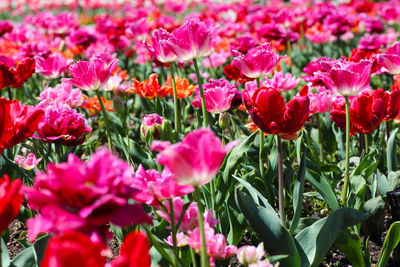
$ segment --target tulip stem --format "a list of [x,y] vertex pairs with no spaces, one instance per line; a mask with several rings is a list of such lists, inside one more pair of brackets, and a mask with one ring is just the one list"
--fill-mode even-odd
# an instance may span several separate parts
[[200,190],[198,187],[195,187],[195,191],[194,192],[196,196],[197,206],[198,204],[198,226],[200,231],[201,237],[201,267],[205,267],[209,266],[209,262],[208,260],[206,243],[204,227],[203,216],[203,208],[201,203]]
[[180,139],[179,138],[180,130],[181,127],[180,122],[179,102],[177,95],[177,91],[176,87],[175,76],[174,67],[175,67],[173,62],[172,61],[169,65],[172,81],[173,94],[174,104],[174,112],[175,126],[175,130],[176,140]]
[[323,123],[320,117],[320,114],[317,114],[318,128],[318,135],[320,150],[320,160],[322,164],[324,161],[324,155],[322,135],[322,131]]
[[346,116],[346,149],[345,168],[344,185],[342,193],[342,206],[346,206],[347,199],[347,195],[349,179],[349,169],[350,139],[350,119],[349,104],[349,100],[348,96],[345,96]]
[[191,257],[192,259],[192,263],[193,267],[197,267],[196,256],[194,252],[193,248],[190,248]]
[[176,234],[177,230],[176,227],[175,218],[174,207],[172,198],[169,199],[170,213],[171,224],[172,236],[173,243],[174,257],[174,266],[177,267],[178,265],[177,246],[177,241]]
[[259,142],[260,142],[259,147],[259,166],[261,178],[264,178],[264,163],[262,155],[263,154],[264,138],[264,133],[260,128],[259,133],[260,137]]
[[7,87],[8,95],[10,101],[12,101],[12,92],[10,87]]
[[103,118],[106,126],[106,130],[108,142],[108,147],[111,152],[112,149],[112,144],[110,132],[110,127],[108,119],[107,112],[105,108],[102,100],[101,97],[99,90],[96,90],[96,94],[98,98],[101,108],[103,114]]
[[201,98],[202,109],[203,121],[203,127],[207,127],[208,126],[207,117],[206,105],[203,88],[202,78],[200,74],[196,58],[194,58],[193,61],[197,78],[198,85]]
[[279,208],[279,212],[281,220],[283,226],[286,227],[285,217],[284,202],[284,188],[283,190],[284,182],[283,172],[282,157],[282,150],[281,137],[277,136],[278,157],[278,196]]
[[257,88],[258,88],[262,87],[260,85],[260,78],[256,78]]
[[368,138],[368,134],[364,134],[365,146],[365,152],[368,153],[369,145]]

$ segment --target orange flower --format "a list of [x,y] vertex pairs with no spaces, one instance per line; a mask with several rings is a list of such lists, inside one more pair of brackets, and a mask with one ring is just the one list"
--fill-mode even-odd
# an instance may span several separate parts
[[[84,99],[88,102],[81,107],[90,111],[90,116],[93,116],[101,112],[101,107],[97,96],[90,98],[86,95],[84,95]],[[112,107],[113,101],[111,100],[107,100],[102,96],[101,98],[105,108],[108,111],[113,112],[113,105]]]
[[142,82],[138,81],[135,76],[132,80],[133,84],[132,85],[132,91],[137,94],[144,98],[151,99],[149,100],[156,98],[157,96],[161,98],[162,98],[168,95],[168,88],[164,87],[165,86],[161,87],[158,82],[158,75],[154,73],[150,74],[149,78]]
[[[182,78],[176,75],[175,80],[176,87],[177,93],[177,98],[179,99],[183,99],[188,97],[193,94],[194,91],[196,87],[195,85],[191,85],[187,79]],[[173,96],[172,79],[172,77],[168,75],[168,77],[166,83],[162,88],[167,91],[170,96]]]
[[[259,131],[259,127],[252,121],[251,117],[249,117],[249,123],[245,125],[246,128],[252,132],[254,132]],[[265,137],[266,136],[269,134],[264,132],[263,131]]]
[[129,75],[127,74],[127,70],[122,70],[122,68],[121,67],[117,67],[117,69],[116,67],[112,73],[112,76],[116,74],[120,77],[121,77],[121,79],[125,81],[129,79]]

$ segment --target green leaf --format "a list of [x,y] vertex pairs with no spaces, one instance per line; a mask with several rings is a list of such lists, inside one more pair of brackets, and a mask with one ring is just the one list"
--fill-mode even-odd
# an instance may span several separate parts
[[385,238],[381,253],[378,261],[376,266],[379,267],[385,267],[389,258],[391,254],[398,244],[400,240],[400,221],[397,221],[392,224],[389,229],[386,237]]
[[223,178],[225,185],[228,181],[236,165],[243,159],[243,155],[249,150],[253,143],[256,136],[257,136],[257,132],[255,132],[249,136],[232,149],[228,156],[226,160],[226,163],[224,167]]
[[336,196],[329,183],[324,176],[313,171],[307,168],[305,178],[312,184],[323,197],[329,206],[334,210],[338,209],[339,205]]
[[362,267],[366,266],[365,264],[364,257],[361,246],[362,242],[362,241],[358,235],[348,229],[347,229],[341,233],[334,244],[337,248],[338,247],[340,251],[344,253],[347,259],[351,262],[353,266],[358,266]]
[[387,145],[387,166],[388,172],[391,172],[393,170],[397,170],[397,159],[395,147],[395,142],[396,134],[399,128],[396,128],[391,134],[388,140]]
[[351,208],[341,208],[334,211],[327,217],[318,221],[301,231],[295,238],[302,249],[308,260],[308,262],[302,262],[302,266],[318,266],[321,262],[328,251],[339,236],[347,227],[355,225],[361,222],[367,218],[368,214],[360,212]]
[[301,215],[303,197],[304,187],[304,179],[306,171],[306,153],[307,153],[306,149],[304,149],[300,164],[300,166],[298,170],[297,178],[295,182],[293,194],[293,204],[294,214],[291,225],[290,226],[290,233],[293,233],[296,229],[300,219]]
[[362,226],[362,230],[367,236],[376,237],[380,240],[381,235],[384,229],[385,211],[385,203],[381,196],[379,196],[374,198],[370,199],[364,203],[364,211],[370,214],[369,218],[363,222]]
[[40,266],[41,261],[42,261],[47,244],[50,238],[51,237],[47,235],[40,238],[36,240],[36,242],[31,246],[25,249],[14,258],[11,262],[10,267],[35,267]]
[[1,260],[2,267],[8,267],[10,264],[10,257],[8,253],[6,245],[4,241],[0,235],[0,244],[1,248],[0,253],[1,251],[1,256],[0,260]]
[[259,236],[264,243],[265,250],[272,256],[279,255],[288,255],[288,257],[280,261],[280,267],[296,267],[300,266],[300,258],[293,239],[288,231],[281,223],[279,218],[275,212],[255,204],[254,201],[245,194],[239,191],[236,191],[236,200],[239,207],[248,222],[252,228]]

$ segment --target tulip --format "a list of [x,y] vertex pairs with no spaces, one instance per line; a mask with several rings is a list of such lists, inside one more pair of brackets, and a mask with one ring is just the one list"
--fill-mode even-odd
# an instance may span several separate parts
[[400,43],[398,42],[397,42],[389,48],[386,52],[378,55],[378,64],[382,66],[384,71],[386,71],[393,75],[395,75],[400,74]]
[[9,176],[5,175],[0,178],[0,219],[1,217],[0,224],[0,235],[15,218],[19,213],[21,205],[23,201],[23,195],[21,191],[22,180],[17,179],[11,182]]
[[261,45],[253,48],[248,51],[246,55],[244,55],[237,51],[233,51],[236,57],[232,61],[232,65],[239,69],[246,77],[253,78],[264,78],[268,76],[268,75],[282,58],[273,52],[269,43],[265,43]]
[[163,63],[167,63],[176,61],[177,57],[170,43],[170,39],[174,37],[173,36],[172,34],[163,29],[158,29],[153,32],[151,39],[151,45],[147,45],[146,47],[150,54],[159,61]]
[[266,79],[265,83],[265,87],[273,88],[281,92],[288,91],[292,89],[296,88],[300,80],[300,79],[293,76],[289,73],[283,74],[283,72],[279,72],[275,71],[272,79]]
[[142,141],[147,142],[145,141],[160,140],[169,140],[172,135],[172,127],[168,120],[160,116],[156,113],[152,113],[154,114],[146,114],[140,127],[140,136],[142,140]]
[[35,60],[31,58],[26,58],[18,64],[17,64],[15,68],[11,68],[3,64],[0,64],[0,90],[6,87],[10,87],[19,88],[32,76],[35,71]]
[[63,55],[62,55],[58,53],[54,53],[47,57],[36,57],[36,72],[40,73],[45,77],[50,79],[54,79],[60,76],[67,71],[71,62],[71,60],[66,60]]
[[124,239],[120,249],[119,255],[113,259],[111,263],[111,267],[133,267],[131,266],[150,267],[151,265],[151,258],[149,253],[150,249],[150,244],[147,238],[144,234],[139,231],[135,231],[128,234]]
[[67,104],[72,108],[80,107],[83,103],[84,102],[84,98],[81,90],[77,89],[73,89],[72,85],[68,84],[62,83],[53,88],[49,87],[46,87],[44,91],[42,92],[38,98],[41,101],[45,101],[48,105],[55,102],[59,102]]
[[14,160],[19,166],[27,170],[32,170],[41,160],[41,158],[37,159],[35,154],[31,153],[29,153],[26,157],[21,155],[17,155]]
[[246,266],[257,263],[261,261],[265,254],[263,243],[260,243],[257,247],[248,245],[243,246],[239,248],[236,252],[236,254],[240,263]]
[[13,147],[15,145],[22,142],[29,137],[32,136],[33,132],[37,129],[39,123],[44,115],[44,111],[31,106],[24,106],[18,102],[18,100],[9,101],[1,97],[0,100],[0,117],[2,118],[0,121],[0,154],[4,149]]

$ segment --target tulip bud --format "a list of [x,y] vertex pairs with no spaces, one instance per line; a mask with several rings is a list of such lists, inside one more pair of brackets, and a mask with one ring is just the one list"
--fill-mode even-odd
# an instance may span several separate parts
[[154,114],[147,114],[144,118],[140,128],[140,133],[142,141],[147,143],[151,143],[152,140],[170,140],[172,136],[172,127],[169,121],[166,119],[160,116],[156,113],[152,113]]
[[230,121],[230,117],[229,113],[223,112],[225,113],[220,113],[219,118],[219,126],[224,130],[229,127]]

